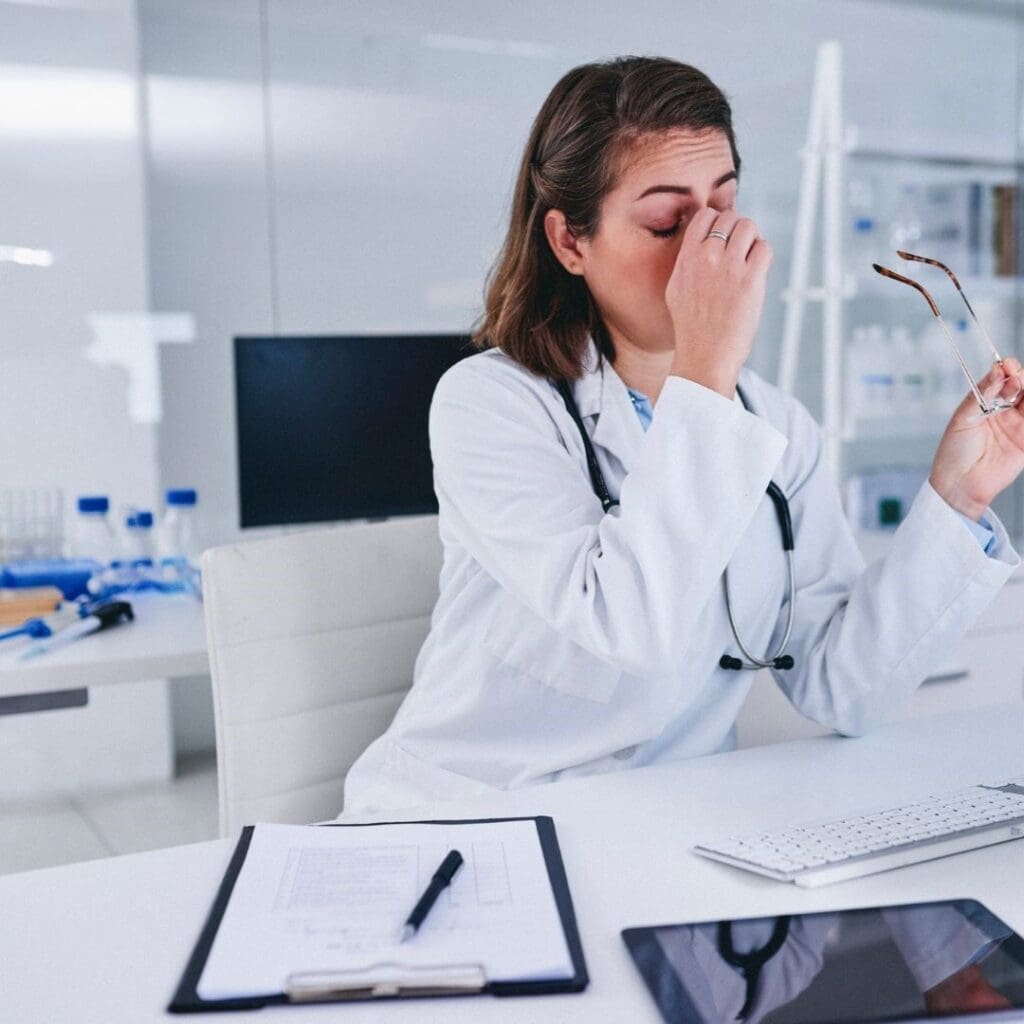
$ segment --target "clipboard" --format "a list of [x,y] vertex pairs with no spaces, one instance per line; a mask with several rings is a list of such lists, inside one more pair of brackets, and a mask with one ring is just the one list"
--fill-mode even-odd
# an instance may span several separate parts
[[206,920],[167,1010],[175,1014],[258,1009],[266,1006],[329,1002],[488,994],[496,996],[541,995],[584,991],[589,979],[569,888],[552,817],[547,816],[482,819],[441,819],[417,822],[333,823],[316,827],[367,828],[390,824],[464,825],[514,821],[534,821],[574,972],[571,978],[506,981],[490,981],[481,964],[446,964],[431,968],[412,968],[385,963],[367,965],[357,971],[313,972],[289,976],[287,990],[276,995],[209,1000],[201,998],[197,989],[211,949],[245,859],[254,831],[254,826],[245,826]]

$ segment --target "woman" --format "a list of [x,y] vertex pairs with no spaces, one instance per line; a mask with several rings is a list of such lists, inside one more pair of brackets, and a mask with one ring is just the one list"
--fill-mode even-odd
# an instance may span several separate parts
[[[956,410],[938,449],[932,471],[883,561],[866,570],[823,462],[820,431],[806,409],[745,368],[760,319],[772,250],[735,207],[740,167],[728,102],[702,72],[670,60],[632,57],[575,68],[556,85],[536,118],[518,176],[508,236],[490,283],[475,354],[449,371],[437,386],[429,430],[445,557],[431,630],[417,661],[414,684],[389,730],[355,764],[346,783],[346,813],[385,809],[728,750],[753,673],[722,666],[748,663],[729,623],[747,651],[771,665],[777,683],[802,714],[843,734],[859,734],[905,699],[947,656],[1020,561],[988,504],[1024,468],[1024,416],[1016,409],[979,422],[971,396]],[[770,481],[787,496],[793,528],[793,600]],[[983,381],[988,394],[1013,392],[1020,363],[1008,359]],[[589,467],[584,434],[591,443],[596,467]]]

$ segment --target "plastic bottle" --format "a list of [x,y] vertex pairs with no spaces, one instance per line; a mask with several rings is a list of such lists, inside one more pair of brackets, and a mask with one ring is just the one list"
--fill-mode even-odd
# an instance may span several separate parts
[[853,273],[858,276],[864,276],[871,272],[871,265],[880,260],[882,247],[877,221],[871,216],[857,216],[851,224],[850,253],[850,265]]
[[917,434],[924,432],[924,420],[927,410],[928,369],[923,365],[919,345],[904,326],[893,327],[890,343],[892,363],[894,368],[894,415],[903,426],[906,433]]
[[[967,392],[968,385],[948,339],[940,324],[933,320],[922,333],[919,340],[919,348],[922,365],[926,373],[926,404],[931,417],[948,418]],[[966,320],[961,319],[952,326],[951,331],[961,352],[965,354],[969,347],[968,325]]]
[[852,333],[846,361],[848,414],[846,426],[849,437],[863,431],[869,435],[877,431],[879,422],[893,416],[895,409],[895,381],[891,348],[881,324],[856,327]]
[[884,420],[892,416],[895,406],[895,382],[891,348],[887,342],[884,328],[878,324],[872,324],[866,329],[865,350],[866,372],[862,375],[861,384],[864,418],[870,421]]
[[108,517],[109,509],[109,499],[105,495],[80,496],[77,501],[77,516],[71,531],[70,553],[73,558],[91,560],[103,567],[109,566],[116,553],[116,538]]
[[863,411],[864,401],[862,389],[862,378],[867,369],[865,365],[865,351],[866,328],[862,326],[853,328],[845,353],[845,408],[846,412],[844,428],[847,436],[852,438],[857,432],[864,415]]
[[847,188],[847,202],[849,221],[848,250],[851,271],[859,277],[871,274],[871,264],[880,260],[882,248],[878,204],[878,191],[875,181],[869,176],[859,175],[849,180]]
[[152,512],[147,510],[135,510],[126,517],[123,552],[125,561],[136,567],[151,568],[154,563],[153,558],[154,554],[152,534],[154,521]]
[[[922,210],[920,190],[916,184],[906,183],[901,187],[890,222],[890,249],[916,251],[916,247],[922,236]],[[900,266],[900,272],[908,276],[915,276],[921,266],[915,262]]]
[[195,511],[197,504],[197,492],[193,489],[171,489],[166,492],[166,508],[157,536],[157,543],[161,575],[166,580],[179,580],[199,596],[199,558],[201,551],[195,519]]

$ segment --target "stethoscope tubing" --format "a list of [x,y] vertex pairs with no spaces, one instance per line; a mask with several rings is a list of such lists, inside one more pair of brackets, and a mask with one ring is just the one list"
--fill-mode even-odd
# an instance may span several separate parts
[[[771,480],[766,490],[774,505],[782,537],[782,545],[786,555],[789,597],[786,628],[776,653],[763,659],[754,656],[741,641],[734,619],[728,581],[728,567],[722,572],[727,616],[733,636],[746,661],[724,654],[719,663],[724,670],[756,670],[766,668],[785,670],[793,667],[793,657],[783,655],[791,637],[795,614],[794,536],[788,502],[784,492]],[[560,395],[580,434],[584,446],[588,470],[594,492],[606,513],[619,504],[618,500],[612,498],[601,470],[594,449],[575,402],[570,381],[556,380],[551,382]],[[736,392],[746,411],[752,411],[745,395],[737,383]]]
[[775,667],[776,662],[781,659],[789,642],[794,622],[795,590],[795,577],[792,548],[785,551],[787,564],[789,599],[785,632],[775,653],[764,659],[759,659],[748,650],[741,639],[734,621],[728,579],[728,566],[723,572],[723,581],[727,614],[732,632],[737,645],[749,664],[742,667],[757,669]]

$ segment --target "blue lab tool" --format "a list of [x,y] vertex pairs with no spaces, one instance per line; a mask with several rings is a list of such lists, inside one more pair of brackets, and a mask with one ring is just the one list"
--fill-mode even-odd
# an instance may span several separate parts
[[60,588],[66,600],[71,600],[87,592],[87,585],[90,578],[100,567],[98,563],[88,559],[35,559],[8,563],[0,567],[0,585],[10,588],[22,588],[52,585]]
[[110,601],[102,603],[85,606],[81,618],[76,622],[63,628],[21,652],[20,660],[30,659],[84,636],[110,628],[126,621],[131,622],[134,618],[133,609],[127,601]]
[[48,637],[65,626],[76,621],[87,613],[85,605],[74,603],[64,603],[53,612],[47,615],[30,618],[17,627],[0,633],[0,640],[22,636],[26,636],[38,639]]

